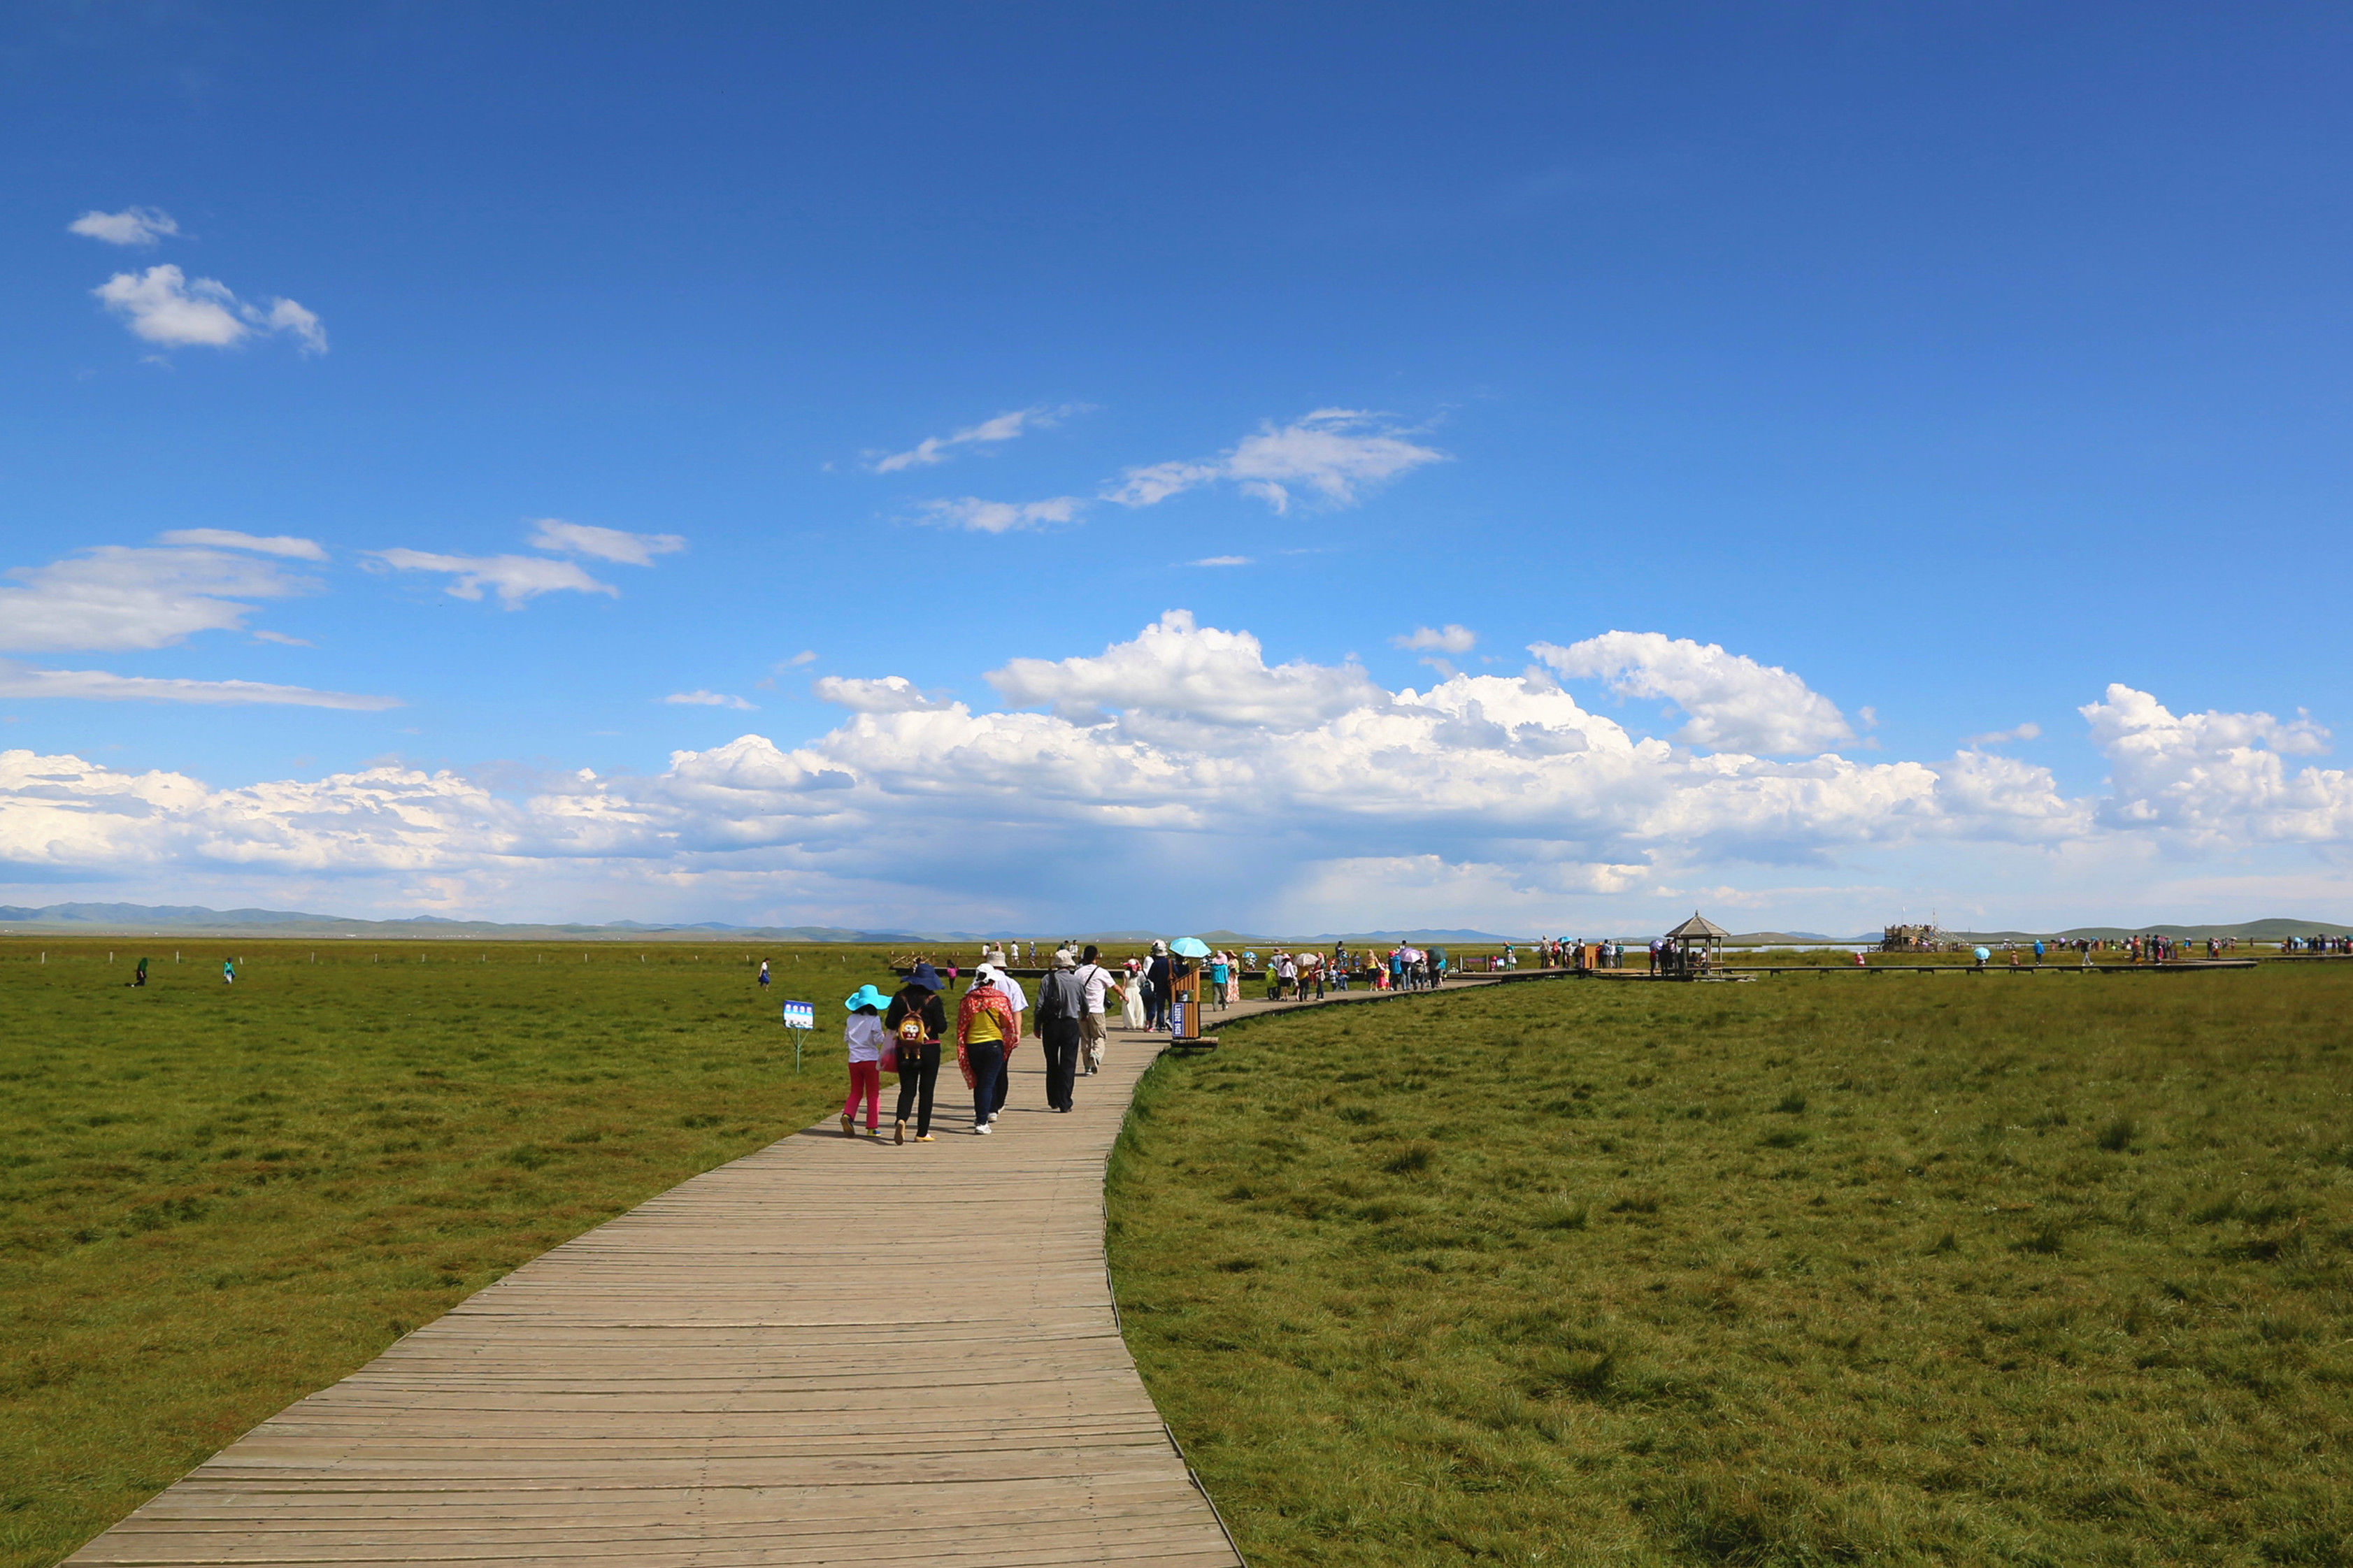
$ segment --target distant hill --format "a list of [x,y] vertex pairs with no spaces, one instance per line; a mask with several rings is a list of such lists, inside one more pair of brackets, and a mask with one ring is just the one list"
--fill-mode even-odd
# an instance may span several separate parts
[[693,937],[775,942],[881,943],[926,940],[909,933],[817,927],[774,928],[729,926],[713,922],[666,925],[635,921],[549,924],[464,921],[429,915],[375,921],[258,909],[217,910],[197,906],[149,906],[122,903],[69,903],[34,908],[0,906],[0,931],[30,928],[45,931],[187,932],[218,935],[309,936],[469,940],[682,940]]
[[[827,927],[745,927],[716,922],[507,923],[425,915],[386,920],[363,920],[285,910],[75,901],[41,907],[0,906],[0,931],[184,932],[217,935],[358,937],[402,939],[585,941],[681,941],[691,939],[818,943],[976,943],[986,941],[1059,941],[1064,933],[872,931]],[[1159,936],[1195,935],[1219,948],[1262,948],[1293,943],[1324,947],[1342,940],[1356,947],[1403,941],[1423,945],[1526,943],[1530,939],[1471,929],[1421,929],[1273,937],[1224,930],[1157,931],[1133,930],[1082,934],[1080,940],[1106,944],[1141,944]],[[2157,925],[2143,927],[2079,927],[2062,931],[1947,931],[1950,941],[1993,942],[2048,937],[2118,939],[2147,931],[2195,942],[2213,935],[2267,942],[2317,932],[2353,932],[2353,922],[2268,918],[2232,925]],[[1810,944],[1867,945],[1878,942],[1878,931],[1842,937],[1799,931],[1764,931],[1735,935],[1730,942],[1742,946]],[[1647,935],[1619,934],[1613,940],[1647,942]]]

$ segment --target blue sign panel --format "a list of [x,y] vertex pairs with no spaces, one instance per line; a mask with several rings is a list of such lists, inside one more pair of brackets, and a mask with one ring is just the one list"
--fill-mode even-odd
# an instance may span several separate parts
[[813,1004],[789,1001],[783,1004],[782,1017],[784,1026],[793,1029],[813,1030],[815,1026],[815,1011]]

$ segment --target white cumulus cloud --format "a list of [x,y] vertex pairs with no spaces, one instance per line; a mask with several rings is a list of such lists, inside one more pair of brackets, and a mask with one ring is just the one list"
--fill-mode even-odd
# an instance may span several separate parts
[[874,473],[889,473],[944,463],[961,447],[986,447],[1009,441],[1031,430],[1050,427],[1073,408],[1056,409],[1041,405],[1007,412],[944,437],[927,437],[908,450],[871,457],[868,467]]
[[1078,498],[1066,496],[1023,503],[991,501],[971,497],[925,501],[920,521],[996,534],[1074,521],[1085,503]]
[[683,551],[687,543],[683,537],[674,534],[644,534],[591,525],[578,524],[550,518],[538,520],[528,543],[533,548],[551,552],[577,554],[617,563],[652,566],[654,556]]
[[1287,511],[1295,490],[1304,489],[1336,506],[1355,505],[1366,489],[1427,464],[1446,460],[1445,453],[1416,443],[1379,416],[1358,410],[1325,408],[1282,426],[1269,423],[1223,454],[1209,459],[1172,461],[1127,469],[1102,498],[1129,507],[1147,507],[1190,489],[1219,481],[1231,482],[1280,512]]
[[158,345],[231,347],[257,332],[284,332],[298,339],[305,353],[327,352],[327,337],[317,315],[290,299],[272,299],[266,306],[240,301],[228,288],[213,279],[188,279],[175,264],[160,264],[140,273],[120,272],[91,291],[104,305],[122,318],[133,334]]
[[2306,719],[2281,721],[2267,713],[2202,712],[2176,715],[2147,693],[2119,683],[2108,686],[2103,700],[2082,707],[2094,743],[2110,762],[2113,795],[2101,807],[2103,820],[2116,826],[2169,828],[2200,844],[2274,840],[2336,842],[2353,835],[2353,778],[2346,771],[2308,766],[2292,772],[2284,759],[2326,752],[2329,731]]
[[1529,650],[1564,678],[1600,679],[1620,696],[1665,700],[1682,710],[1688,721],[1676,738],[1694,746],[1773,755],[1815,751],[1853,739],[1853,732],[1838,708],[1788,671],[1727,652],[1721,646],[1650,633],[1613,631],[1565,647],[1541,642]]
[[153,246],[164,237],[176,237],[180,232],[175,221],[167,214],[155,208],[134,205],[114,214],[93,210],[80,216],[68,226],[69,232],[119,246]]
[[1100,656],[1052,661],[1018,658],[986,677],[1008,704],[1049,707],[1063,717],[1087,721],[1110,710],[1135,710],[1223,726],[1263,726],[1279,730],[1303,729],[1351,708],[1377,704],[1383,696],[1362,670],[1353,666],[1327,667],[1299,661],[1269,668],[1258,639],[1249,633],[1198,627],[1189,611],[1170,610],[1132,641],[1112,645]]

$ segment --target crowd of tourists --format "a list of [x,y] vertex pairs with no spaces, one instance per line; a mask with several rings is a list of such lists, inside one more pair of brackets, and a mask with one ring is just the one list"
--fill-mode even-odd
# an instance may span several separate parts
[[[1011,969],[1025,958],[1037,963],[1038,943],[986,944],[960,998],[955,994],[964,971],[918,957],[904,961],[908,979],[892,994],[867,984],[845,1000],[849,1089],[840,1114],[843,1135],[856,1137],[861,1111],[867,1136],[881,1137],[881,1076],[896,1075],[893,1142],[932,1142],[938,1076],[950,1049],[973,1104],[972,1133],[989,1136],[999,1123],[1008,1090],[1010,1060],[1023,1043],[1026,1015],[1044,1057],[1049,1109],[1059,1113],[1071,1110],[1076,1079],[1100,1070],[1113,1019],[1127,1030],[1178,1034],[1180,1007],[1196,995],[1202,1009],[1222,1011],[1240,1001],[1245,970],[1260,966],[1259,953],[1194,947],[1184,954],[1155,940],[1148,952],[1106,967],[1097,946],[1072,941],[1050,951],[1034,1005]],[[1445,952],[1398,942],[1383,952],[1351,951],[1343,940],[1327,953],[1310,949],[1270,952],[1261,968],[1271,1000],[1316,1000],[1350,988],[1352,975],[1379,991],[1435,989],[1449,973]]]
[[1107,1044],[1109,1010],[1115,1001],[1129,1017],[1123,978],[1103,965],[1096,947],[1079,952],[1067,948],[1054,954],[1033,1006],[1018,981],[997,962],[982,962],[951,1014],[948,1000],[955,972],[945,977],[929,962],[916,962],[903,984],[889,996],[870,983],[846,999],[845,1037],[850,1088],[840,1116],[844,1136],[855,1136],[861,1107],[868,1136],[880,1139],[881,1075],[892,1072],[898,1080],[892,1136],[895,1142],[932,1142],[937,1080],[949,1046],[974,1107],[971,1131],[988,1136],[1000,1121],[1009,1089],[1008,1064],[1024,1041],[1024,1015],[1031,1014],[1039,1048],[1044,1058],[1049,1109],[1065,1114],[1073,1109],[1076,1079],[1100,1071]]

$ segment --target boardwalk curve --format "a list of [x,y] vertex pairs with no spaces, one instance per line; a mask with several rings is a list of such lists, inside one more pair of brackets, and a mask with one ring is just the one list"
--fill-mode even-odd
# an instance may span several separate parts
[[[524,1265],[344,1378],[266,1421],[68,1559],[72,1564],[568,1563],[679,1565],[935,1563],[975,1568],[1096,1563],[1229,1568],[1240,1562],[1172,1444],[1120,1338],[1103,1254],[1103,1178],[1106,1155],[1154,1045],[1116,1035],[1102,1074],[1081,1079],[1074,1113],[1046,1112],[1037,1047],[1024,1047],[1010,1104],[995,1137],[971,1137],[968,1108],[941,1117],[929,1145],[852,1142],[825,1123],[689,1181]],[[952,1062],[942,1074],[943,1107],[965,1103]]]

